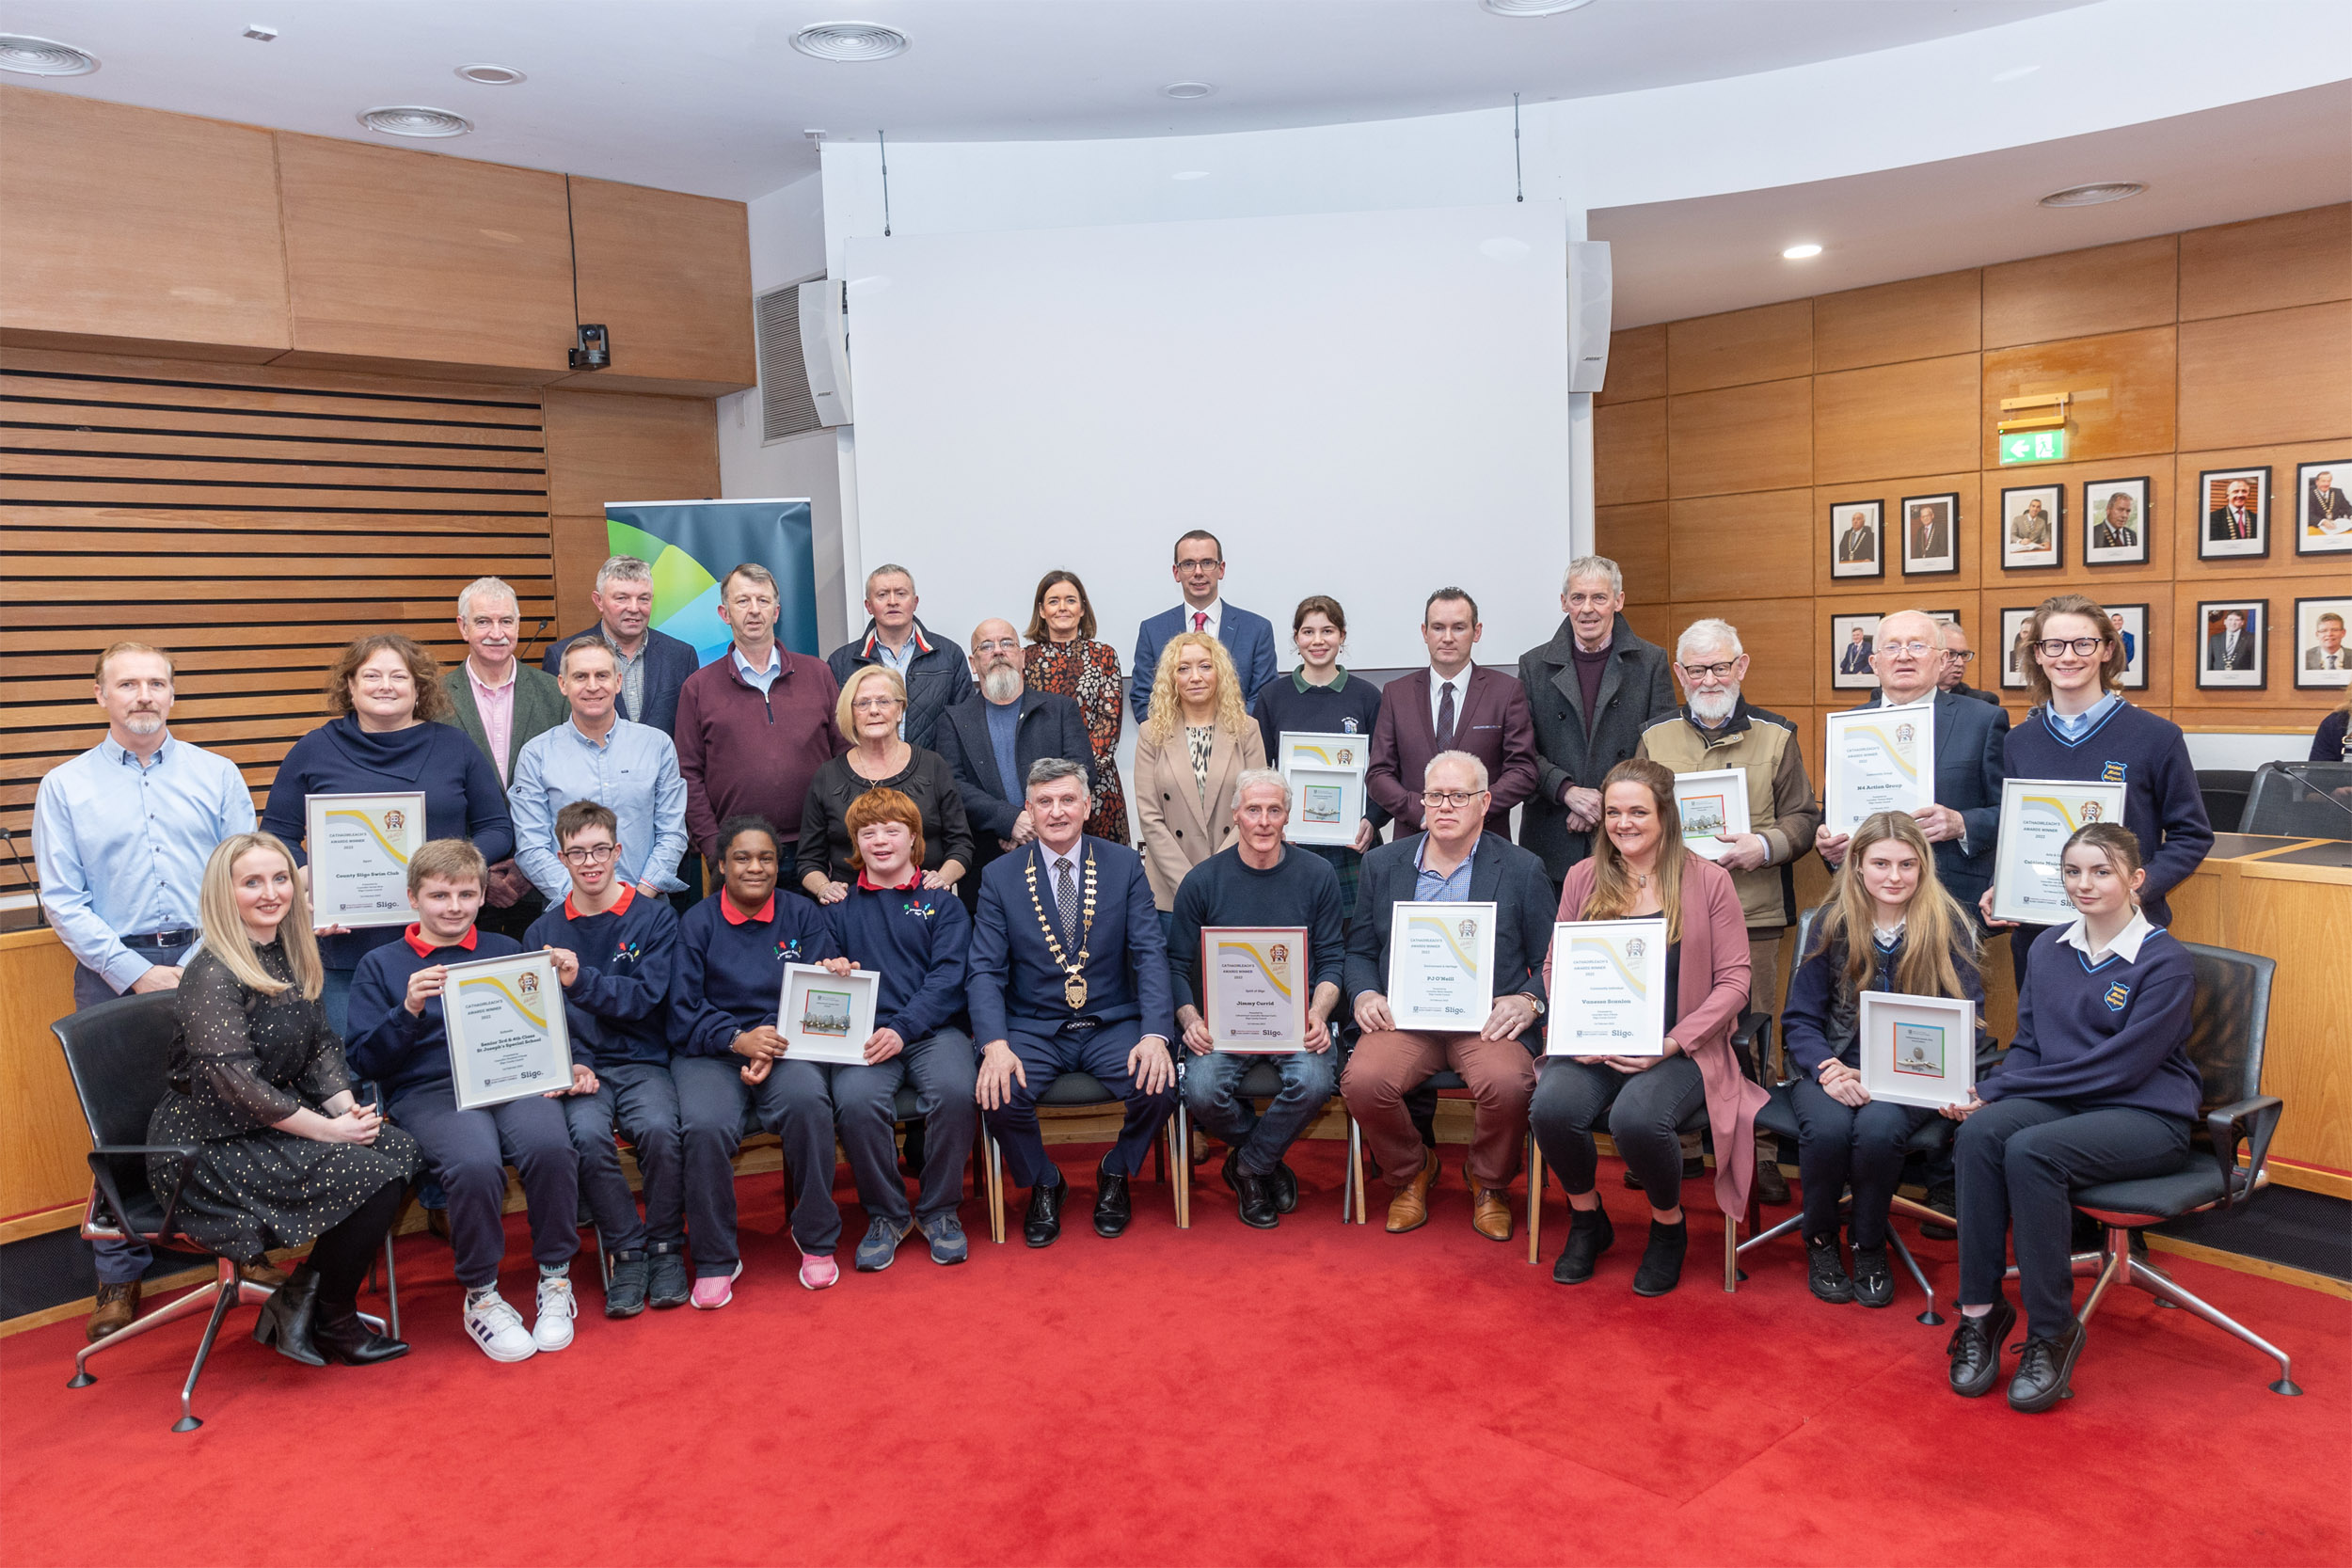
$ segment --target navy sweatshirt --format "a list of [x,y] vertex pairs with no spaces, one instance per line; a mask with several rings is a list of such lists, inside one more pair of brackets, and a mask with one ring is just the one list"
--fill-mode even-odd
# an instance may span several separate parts
[[526,931],[525,946],[569,949],[579,960],[579,974],[564,992],[566,1018],[576,1057],[597,1069],[628,1062],[666,1066],[671,1056],[667,1035],[669,990],[676,958],[679,921],[665,898],[644,896],[627,885],[614,908],[596,915],[578,915],[569,897],[547,910]]
[[2195,988],[2192,959],[2179,942],[2163,930],[2150,929],[2132,962],[2114,950],[2094,967],[2085,952],[2059,940],[2071,926],[2045,929],[2031,947],[2026,985],[2018,998],[2018,1036],[1996,1072],[1979,1087],[1979,1099],[2025,1098],[2069,1101],[2084,1108],[2135,1107],[2194,1120],[2201,1107],[2202,1079],[2185,1053]]
[[840,951],[862,969],[880,973],[875,1028],[895,1030],[910,1046],[934,1034],[961,1011],[972,922],[954,892],[924,889],[918,884],[903,889],[872,890],[854,882],[847,897],[825,911]]
[[760,917],[735,923],[723,915],[733,911],[723,890],[692,907],[680,924],[675,980],[671,986],[668,1034],[673,1049],[683,1055],[726,1055],[737,1034],[760,1025],[777,1026],[782,1000],[783,965],[788,962],[813,964],[842,954],[826,916],[812,900],[787,894],[772,894]]
[[[1319,687],[1304,682],[1296,671],[1277,675],[1256,692],[1251,710],[1259,722],[1269,766],[1280,768],[1280,736],[1283,733],[1358,734],[1364,736],[1367,746],[1379,711],[1381,689],[1361,676],[1350,675],[1342,666],[1339,677],[1329,686]],[[1390,817],[1366,797],[1365,809],[1376,826],[1384,826]]]
[[1344,988],[1346,937],[1338,876],[1325,860],[1295,846],[1285,846],[1281,861],[1271,870],[1258,870],[1242,862],[1238,847],[1219,851],[1192,868],[1180,884],[1174,902],[1168,957],[1174,1006],[1200,1007],[1200,931],[1205,927],[1307,927],[1310,1002],[1313,989],[1327,982]]
[[[1817,1079],[1821,1067],[1833,1058],[1851,1068],[1859,1067],[1858,998],[1845,984],[1847,944],[1837,941],[1800,963],[1791,982],[1781,1022],[1787,1053],[1807,1078]],[[1966,950],[1956,948],[1952,956],[1963,997],[1979,1005],[1980,1020],[1985,991],[1977,961]],[[1867,990],[1884,992],[1897,992],[1896,971],[1903,947],[1900,942],[1891,949],[1874,943],[1877,958]]]
[[2125,784],[2124,823],[2138,839],[2148,877],[2139,899],[2149,923],[2162,927],[2170,922],[2166,895],[2192,873],[2210,851],[2214,837],[2181,729],[2173,723],[2121,701],[2086,736],[2070,744],[2048,724],[2046,708],[2037,708],[2010,731],[2004,747],[2008,778]]
[[[429,998],[421,1014],[410,1014],[405,1005],[409,980],[416,973],[429,967],[513,955],[523,949],[513,938],[476,929],[470,932],[471,942],[417,951],[420,927],[414,924],[360,958],[349,996],[347,1058],[356,1074],[377,1083],[388,1097],[433,1084],[453,1085],[442,998]],[[574,1040],[574,1060],[583,1060]]]

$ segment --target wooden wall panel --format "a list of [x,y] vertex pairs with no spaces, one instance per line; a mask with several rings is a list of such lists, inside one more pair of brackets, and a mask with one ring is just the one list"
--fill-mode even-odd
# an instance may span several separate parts
[[1812,379],[1797,378],[1674,396],[1668,398],[1668,493],[1675,498],[1794,488],[1812,483]]
[[1802,596],[1812,591],[1815,554],[1810,489],[1676,499],[1670,506],[1672,597],[1677,601],[1740,597],[1763,598]]
[[573,176],[568,182],[580,319],[609,326],[614,360],[608,370],[574,374],[565,383],[616,390],[722,395],[756,383],[747,216],[742,203]]
[[2264,441],[2320,440],[2352,436],[2352,301],[2338,301],[2280,310],[2200,321],[2185,325],[2180,329],[2179,443],[2185,451]]
[[1595,396],[1596,406],[1664,396],[1667,389],[1666,370],[1667,328],[1664,324],[1612,332],[1604,388]]
[[[2352,441],[2337,440],[2181,452],[2172,462],[2170,517],[2175,577],[2185,591],[2202,592],[2209,595],[2252,592],[2248,579],[2276,582],[2280,589],[2352,569],[2352,559],[2341,554],[2296,556],[2291,522],[2296,466],[2352,458]],[[2270,469],[2272,502],[2270,548],[2265,556],[2199,559],[2200,539],[2210,519],[2200,478],[2205,472],[2265,467]],[[2297,586],[2295,591],[2310,597],[2320,590]],[[2343,471],[2352,471],[2352,463],[2343,463]]]
[[0,1222],[15,1221],[86,1201],[91,1185],[87,1157],[91,1146],[64,1058],[49,1031],[50,1022],[72,1012],[74,962],[50,930],[21,930],[0,934]]
[[1988,349],[2105,334],[2171,323],[2177,318],[2177,237],[2164,236],[1990,266],[1983,269],[1983,344]]
[[705,399],[647,396],[550,388],[544,394],[551,513],[565,521],[554,558],[555,588],[562,610],[557,628],[566,632],[586,624],[594,574],[607,555],[600,521],[606,502],[715,498],[720,488],[714,402]]
[[[1814,593],[1832,594],[1867,591],[1882,586],[1895,597],[1954,588],[1974,591],[1979,578],[1975,543],[1979,526],[1979,474],[1973,470],[1817,486],[1813,493],[1812,519],[1815,544]],[[1948,494],[1959,496],[1957,573],[1910,574],[1904,568],[1902,529],[1908,525],[1902,503],[1906,499]],[[1834,578],[1835,531],[1842,531],[1842,515],[1849,505],[1876,499],[1882,507],[1884,562],[1881,578]],[[1840,521],[1833,526],[1832,509],[1837,510]]]
[[1629,605],[1667,602],[1670,596],[1670,534],[1666,503],[1646,502],[1629,505],[1599,507],[1596,511],[1596,552],[1617,562],[1624,578]]
[[1667,327],[1667,370],[1669,393],[1692,392],[1810,374],[1813,371],[1813,302],[1805,299],[1673,323]]
[[[1987,587],[2009,582],[2038,597],[2051,590],[2038,585],[2063,578],[2070,585],[2169,579],[2173,574],[2173,465],[2169,455],[2154,454],[2079,463],[2020,466],[1983,471],[1980,526],[1970,526],[1965,542]],[[2088,567],[2082,562],[2085,534],[2084,487],[2087,483],[2145,477],[2149,482],[2148,562]],[[2002,490],[2057,484],[2063,491],[2062,542],[2063,564],[2056,569],[2010,570],[2001,565]],[[2085,587],[2087,592],[2105,593],[2105,589]]]
[[1820,296],[1815,300],[1815,372],[1820,373],[1974,352],[1981,347],[1981,274],[1971,269]]
[[2352,204],[2341,204],[2185,232],[2180,238],[2180,317],[2184,322],[2352,298]]
[[1604,506],[1661,499],[1668,494],[1666,460],[1667,400],[1661,399],[1600,405],[1594,409],[1596,504]]
[[1814,483],[1832,485],[1874,477],[1936,473],[1972,467],[1977,461],[1982,376],[1978,355],[1969,353],[1820,375],[1814,381]]
[[0,87],[0,210],[6,213],[7,244],[0,253],[0,343],[61,349],[108,340],[130,352],[175,340],[211,344],[206,357],[259,363],[290,347],[286,271],[278,230],[275,149],[269,131],[188,116],[161,114],[88,98]]
[[2069,456],[2077,461],[2165,452],[2175,448],[2176,329],[2166,326],[2137,331],[2068,340],[1985,353],[1980,466],[1988,470],[1999,467],[1995,429],[2001,400],[2033,393],[2065,391],[2074,400],[2069,404]]

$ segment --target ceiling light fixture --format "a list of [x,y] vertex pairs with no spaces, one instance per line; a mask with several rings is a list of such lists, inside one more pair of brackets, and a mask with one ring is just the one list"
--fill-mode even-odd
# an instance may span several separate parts
[[1788,246],[1781,252],[1783,259],[1794,261],[1810,259],[1821,255],[1824,246],[1817,243],[1804,243]]
[[381,106],[365,111],[357,118],[368,129],[388,135],[415,138],[442,138],[465,135],[475,129],[470,121],[450,111],[423,106]]
[[1171,99],[1182,101],[1199,100],[1212,95],[1216,89],[1214,84],[1197,81],[1181,81],[1168,85],[1162,90],[1164,95]]
[[834,22],[812,24],[798,31],[789,41],[794,50],[815,58],[836,61],[869,61],[889,58],[906,51],[910,41],[904,33],[879,24],[860,22]]
[[527,79],[526,73],[517,69],[488,63],[475,63],[456,68],[455,74],[461,79],[480,85],[501,86],[519,84]]
[[1508,17],[1539,17],[1558,14],[1581,8],[1591,4],[1594,0],[1482,0],[1483,8],[1494,14]]
[[68,76],[90,73],[99,69],[100,61],[87,52],[56,40],[23,35],[0,34],[0,71],[37,76]]
[[2095,205],[2126,199],[2143,193],[2148,187],[2141,182],[2105,182],[2082,184],[2054,192],[2040,198],[2039,205],[2050,208],[2070,208]]
[[278,35],[278,28],[255,23],[245,29],[242,35],[246,39],[257,41],[267,42],[275,40]]

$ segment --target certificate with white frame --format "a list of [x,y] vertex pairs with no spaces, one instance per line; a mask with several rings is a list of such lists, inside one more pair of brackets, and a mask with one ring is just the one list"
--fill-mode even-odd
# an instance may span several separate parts
[[1353,846],[1366,813],[1366,773],[1364,769],[1294,765],[1283,771],[1292,791],[1293,804],[1285,836],[1288,842],[1302,845]]
[[1710,860],[1719,860],[1732,847],[1718,836],[1743,834],[1752,832],[1745,769],[1734,768],[1692,772],[1675,776],[1674,792],[1686,848]]
[[2064,891],[2060,863],[2064,844],[2077,829],[2089,822],[2122,823],[2127,784],[2011,778],[2004,782],[1998,822],[1993,904],[1994,918],[2042,926],[2065,924],[2076,914]]
[[1865,990],[1859,997],[1858,1033],[1862,1085],[1873,1100],[1930,1109],[1966,1104],[1973,1097],[1977,1016],[1976,1004],[1968,1000]]
[[1932,701],[1829,714],[1826,720],[1824,829],[1848,836],[1869,816],[1885,811],[1915,813],[1933,803],[1935,767],[1933,707]]
[[544,949],[448,965],[441,1000],[456,1101],[461,1109],[479,1108],[571,1087],[571,1057],[563,994],[553,956]]
[[1492,902],[1398,902],[1392,905],[1387,998],[1396,1029],[1406,1031],[1474,1032],[1485,1026],[1494,1003],[1494,939],[1498,906]]
[[1554,927],[1547,1044],[1548,1056],[1657,1056],[1663,1053],[1668,942],[1665,919],[1661,916],[1558,923]]
[[1295,765],[1323,768],[1367,769],[1369,765],[1370,736],[1361,734],[1343,733],[1284,732],[1279,736],[1279,750],[1276,761],[1278,768],[1286,771]]
[[788,963],[784,966],[778,1030],[787,1044],[790,1059],[832,1064],[863,1065],[866,1044],[874,1032],[879,1000],[879,973],[858,969],[839,976],[819,965]]
[[1215,1052],[1232,1053],[1270,1053],[1305,1051],[1308,1027],[1309,928],[1209,927],[1200,930],[1200,990],[1203,1017],[1213,1036]]
[[313,925],[357,928],[408,924],[414,917],[405,895],[407,862],[426,840],[425,796],[421,791],[378,794],[312,794],[305,797],[310,894]]

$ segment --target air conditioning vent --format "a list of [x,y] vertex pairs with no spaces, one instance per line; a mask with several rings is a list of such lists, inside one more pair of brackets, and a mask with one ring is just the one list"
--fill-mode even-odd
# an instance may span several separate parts
[[[760,295],[755,302],[755,325],[764,442],[771,442],[819,429],[820,422],[811,389],[802,335],[799,295],[803,285],[793,285]],[[825,280],[816,279],[806,287],[822,288]]]
[[24,74],[41,76],[65,76],[86,74],[98,70],[100,62],[87,52],[56,40],[23,35],[0,34],[0,70]]

